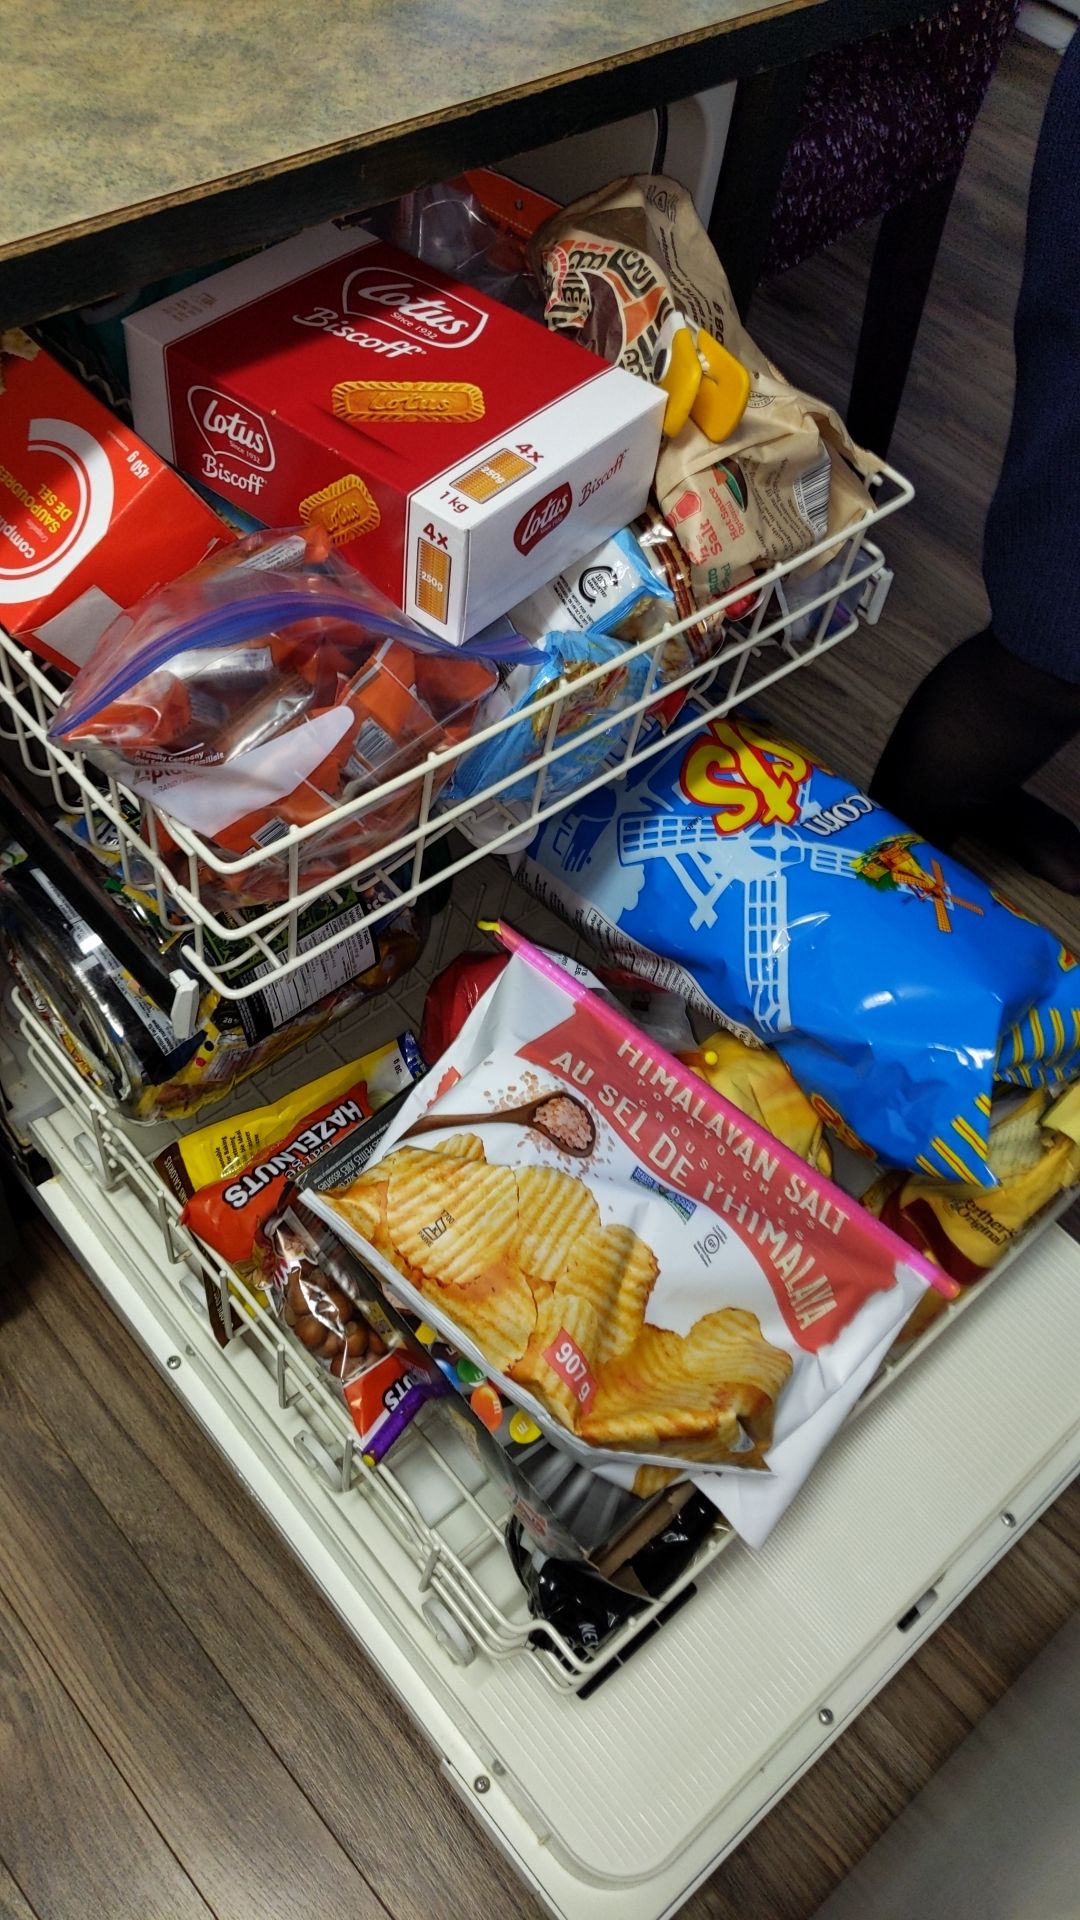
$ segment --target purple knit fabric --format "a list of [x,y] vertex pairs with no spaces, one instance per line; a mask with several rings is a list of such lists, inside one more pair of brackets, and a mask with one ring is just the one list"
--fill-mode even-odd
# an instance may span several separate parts
[[986,90],[1019,9],[1019,0],[961,0],[935,18],[818,57],[812,62],[797,135],[790,151],[774,210],[764,273],[774,274],[817,252],[842,234],[956,172]]

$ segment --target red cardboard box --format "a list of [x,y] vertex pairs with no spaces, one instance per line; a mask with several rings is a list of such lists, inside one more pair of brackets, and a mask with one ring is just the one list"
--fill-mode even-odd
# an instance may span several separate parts
[[116,614],[150,590],[196,565],[219,545],[232,543],[234,534],[163,462],[49,355],[26,340],[27,357],[4,354],[0,368],[0,622],[50,662],[74,674]]
[[303,233],[124,320],[136,424],[158,451],[222,496],[239,501],[267,524],[321,523],[343,555],[413,618],[453,643],[466,639],[636,515],[645,504],[658,451],[664,396],[653,387],[478,292],[390,248],[362,230],[329,225]]

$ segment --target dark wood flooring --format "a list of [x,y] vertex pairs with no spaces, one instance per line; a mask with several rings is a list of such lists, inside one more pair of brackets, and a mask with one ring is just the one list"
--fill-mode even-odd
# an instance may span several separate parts
[[[538,1911],[441,1780],[428,1751],[242,1491],[47,1228],[33,1224],[18,1266],[0,1285],[0,1920],[307,1920],[417,1920],[454,1911],[462,1920],[529,1919]],[[883,626],[794,682],[775,709],[864,777],[898,703],[932,658],[982,618],[977,534],[1007,425],[1010,367],[1008,335],[1020,248],[1024,187],[1052,58],[1018,44],[997,79],[956,204],[894,456],[919,482],[919,501],[889,534],[898,583]],[[689,1920],[809,1920],[817,1905],[1080,1603],[1080,1488],[1072,1488],[688,1906]],[[858,236],[760,297],[754,325],[785,365],[843,399],[868,235]],[[1057,897],[1016,887],[1064,931],[1078,919]],[[1066,799],[1068,770],[1051,773],[1046,791]]]

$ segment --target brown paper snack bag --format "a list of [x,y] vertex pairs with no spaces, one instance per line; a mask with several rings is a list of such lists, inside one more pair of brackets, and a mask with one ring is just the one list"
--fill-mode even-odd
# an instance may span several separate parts
[[667,178],[640,176],[620,180],[555,214],[536,231],[532,260],[545,292],[548,326],[574,333],[584,345],[646,379],[654,379],[665,324],[675,312],[710,333],[744,364],[751,376],[750,400],[734,432],[720,444],[709,440],[691,420],[662,447],[656,475],[656,494],[690,561],[694,594],[702,604],[776,562],[790,559],[827,535],[839,535],[861,517],[870,503],[863,477],[880,469],[878,458],[854,446],[835,410],[793,388],[750,338],[738,316],[723,270],[686,190]]

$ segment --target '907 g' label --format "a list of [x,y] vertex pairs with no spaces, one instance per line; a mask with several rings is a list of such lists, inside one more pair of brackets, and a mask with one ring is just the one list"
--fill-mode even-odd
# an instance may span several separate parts
[[553,1342],[545,1352],[544,1357],[551,1368],[567,1385],[583,1407],[588,1405],[595,1391],[595,1380],[590,1370],[587,1359],[573,1338],[561,1327]]

